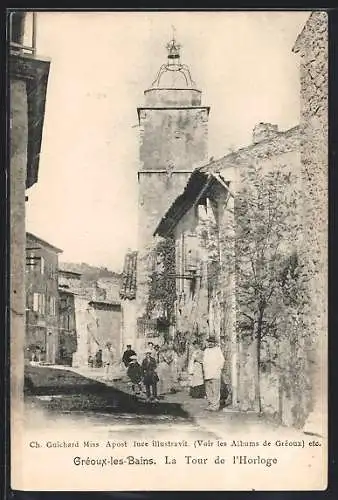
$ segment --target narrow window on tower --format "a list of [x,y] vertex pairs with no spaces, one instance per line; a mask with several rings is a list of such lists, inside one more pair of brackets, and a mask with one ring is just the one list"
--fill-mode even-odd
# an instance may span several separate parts
[[41,274],[44,274],[45,266],[45,261],[43,257],[41,256],[40,264],[40,268]]
[[39,310],[39,294],[37,293],[33,293],[33,310],[34,312],[38,312]]

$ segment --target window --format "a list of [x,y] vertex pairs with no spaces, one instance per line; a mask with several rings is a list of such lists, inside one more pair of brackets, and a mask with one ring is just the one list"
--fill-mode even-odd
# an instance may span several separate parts
[[43,257],[41,255],[40,266],[40,270],[41,274],[44,274],[45,268],[45,261]]
[[39,295],[38,293],[34,293],[33,296],[33,311],[38,312],[39,310]]
[[22,44],[23,40],[24,24],[25,13],[20,11],[19,12],[15,12],[11,13],[10,18],[10,36],[11,42]]
[[44,315],[46,311],[46,308],[45,295],[40,293],[33,293],[33,311],[41,314]]
[[56,314],[56,300],[53,296],[49,298],[49,313],[51,316],[55,316]]
[[54,264],[51,264],[50,269],[50,279],[53,280],[57,280],[57,272],[53,265]]
[[36,264],[36,258],[33,252],[30,252],[26,260],[26,269],[27,271],[31,271],[35,269],[34,268]]
[[36,40],[36,12],[26,12],[18,11],[10,14],[9,19],[9,32],[11,53],[18,54],[24,53],[27,54],[35,54]]

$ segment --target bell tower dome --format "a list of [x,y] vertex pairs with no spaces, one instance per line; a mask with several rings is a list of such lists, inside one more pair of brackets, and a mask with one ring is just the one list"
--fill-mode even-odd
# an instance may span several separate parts
[[180,51],[181,45],[176,42],[174,37],[166,46],[168,53],[167,58],[167,62],[161,66],[150,88],[145,91],[145,103],[150,106],[154,105],[183,106],[199,106],[201,103],[201,91],[196,89],[196,85],[191,76],[190,70],[188,66],[181,63]]

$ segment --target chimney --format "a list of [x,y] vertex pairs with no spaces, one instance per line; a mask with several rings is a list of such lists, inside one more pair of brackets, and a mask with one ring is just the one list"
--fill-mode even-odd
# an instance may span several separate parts
[[256,144],[263,141],[271,138],[277,135],[278,133],[278,125],[275,125],[270,123],[266,123],[260,122],[254,127],[253,131],[253,135],[252,139],[254,144]]

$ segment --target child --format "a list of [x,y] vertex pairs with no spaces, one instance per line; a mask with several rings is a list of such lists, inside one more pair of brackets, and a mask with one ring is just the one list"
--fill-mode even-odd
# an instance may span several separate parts
[[139,395],[141,392],[141,383],[143,372],[141,367],[137,360],[137,356],[133,354],[130,358],[129,365],[127,369],[127,374],[132,383],[132,390],[134,394],[135,395]]

